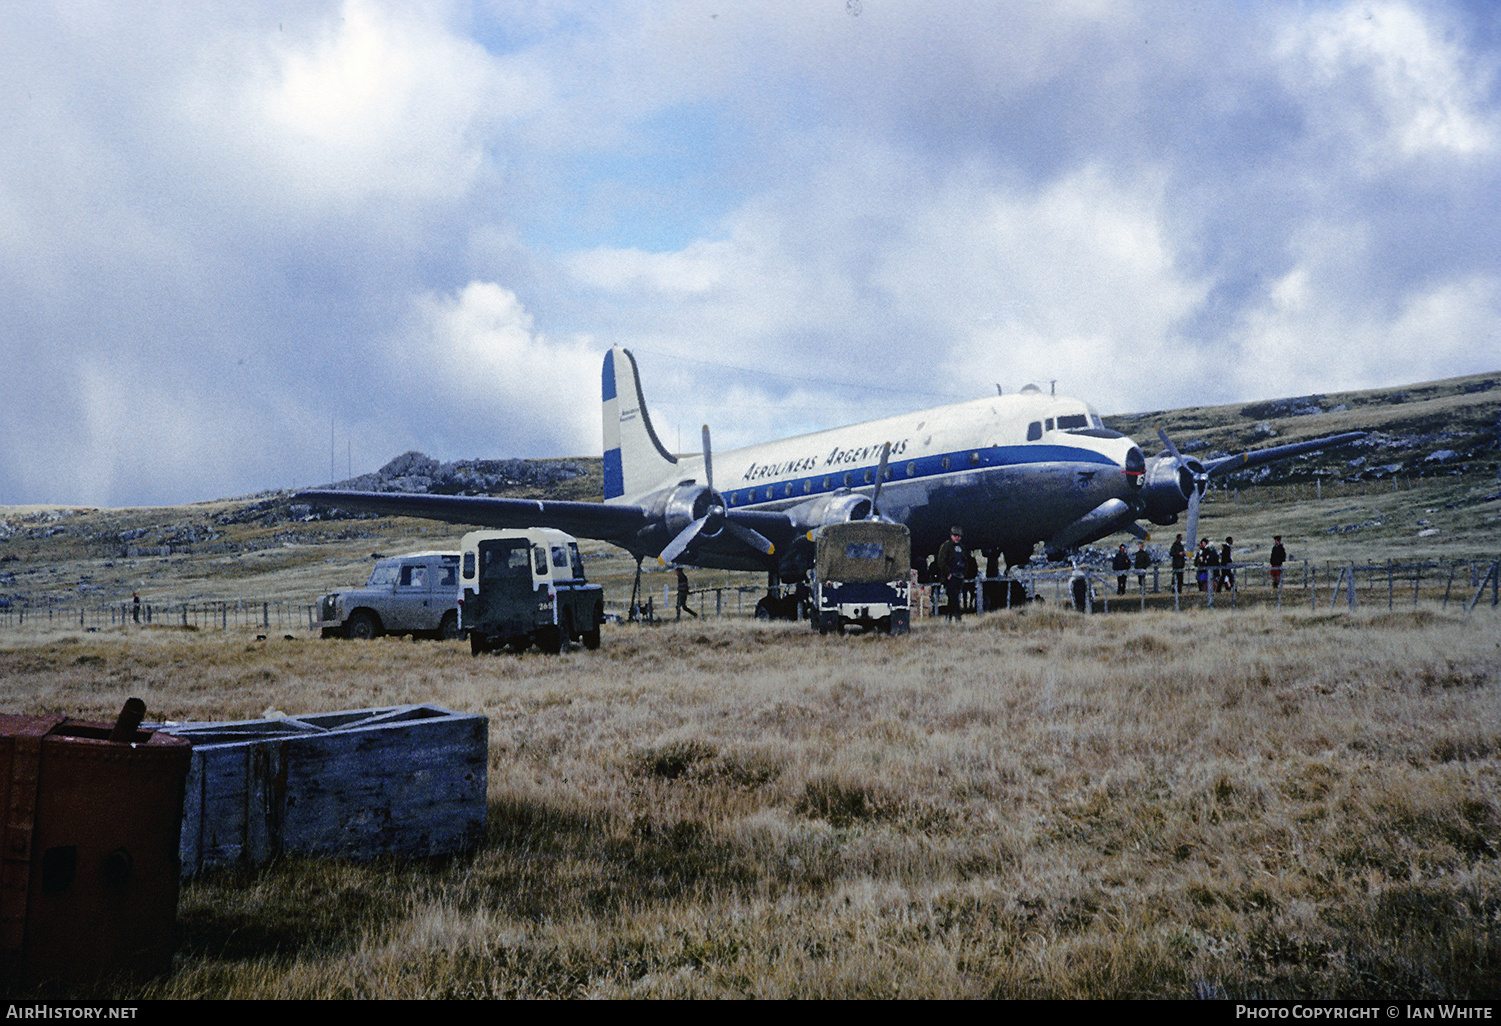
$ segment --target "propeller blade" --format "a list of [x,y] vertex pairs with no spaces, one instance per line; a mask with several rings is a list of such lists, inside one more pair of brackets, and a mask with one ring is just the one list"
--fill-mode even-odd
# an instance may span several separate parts
[[1142,541],[1146,541],[1150,540],[1150,531],[1133,520],[1124,524],[1124,530],[1136,537]]
[[1187,515],[1187,548],[1190,553],[1196,551],[1201,495],[1199,490],[1196,486],[1189,497]]
[[702,439],[705,481],[708,488],[713,491],[712,463],[709,426],[705,423],[702,427]]
[[775,550],[774,544],[763,536],[749,527],[730,521],[724,526],[737,538],[766,555],[774,554]]
[[883,447],[876,476],[875,484],[871,499],[871,509],[866,519],[876,519],[880,517],[878,506],[878,501],[887,470],[891,448],[890,442],[883,443]]
[[1174,444],[1164,430],[1160,426],[1157,429],[1157,435],[1164,446],[1173,457],[1181,466],[1184,462],[1184,459]]
[[661,564],[665,566],[674,562],[699,534],[707,522],[708,517],[702,517],[692,522],[661,550],[657,558]]

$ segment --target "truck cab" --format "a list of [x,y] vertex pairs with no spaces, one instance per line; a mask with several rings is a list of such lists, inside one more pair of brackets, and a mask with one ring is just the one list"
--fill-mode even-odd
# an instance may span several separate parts
[[460,637],[457,603],[458,551],[427,551],[381,559],[375,564],[364,587],[325,595],[318,602],[319,619],[315,625],[324,637],[372,638],[385,634],[408,634],[448,639]]
[[542,651],[556,654],[575,641],[590,649],[598,648],[603,617],[603,587],[587,583],[576,539],[562,531],[540,528],[517,530],[492,530],[467,533],[461,541],[460,600],[460,630],[469,637],[473,655],[505,647],[516,653],[535,645]]

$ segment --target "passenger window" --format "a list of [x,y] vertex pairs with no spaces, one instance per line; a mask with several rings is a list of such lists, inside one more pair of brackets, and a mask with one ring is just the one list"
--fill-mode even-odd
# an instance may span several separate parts
[[827,490],[831,488],[831,478],[825,477],[822,482],[822,489]]
[[456,586],[457,582],[457,567],[451,564],[447,564],[440,568],[440,576],[438,584],[439,588],[452,588]]
[[576,579],[584,579],[584,571],[580,552],[576,543],[569,543],[569,549],[570,565],[573,577]]
[[467,580],[475,578],[476,561],[474,552],[465,552],[463,555],[463,577]]
[[538,576],[547,576],[548,572],[547,557],[547,552],[545,548],[539,545],[533,547],[533,562],[534,573]]
[[812,479],[804,480],[804,489],[803,487],[804,494],[810,494],[812,490]]
[[941,461],[941,466],[943,470],[949,470],[951,466],[951,462],[950,457],[944,456]]
[[843,479],[845,488],[851,487],[853,483],[853,475],[850,473],[846,473]]
[[873,471],[869,469],[866,469],[863,474],[864,483],[869,484],[873,482]]
[[557,568],[565,568],[569,566],[567,551],[561,546],[553,546],[551,550],[552,556],[552,565]]
[[915,476],[916,469],[915,462],[909,462],[906,467],[906,473],[909,478]]
[[980,455],[977,451],[971,453],[969,457],[969,463],[973,466],[978,466],[981,461]]
[[427,583],[426,566],[402,566],[399,583],[403,587],[425,588]]
[[1038,440],[1042,437],[1043,429],[1041,422],[1031,422],[1028,427],[1027,436],[1027,441],[1033,441]]

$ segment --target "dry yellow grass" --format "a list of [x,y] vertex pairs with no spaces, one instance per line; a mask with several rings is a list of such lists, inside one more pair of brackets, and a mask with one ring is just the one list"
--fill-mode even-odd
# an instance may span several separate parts
[[144,697],[153,717],[211,719],[422,702],[490,716],[490,823],[486,844],[470,856],[413,863],[291,860],[259,873],[213,875],[184,889],[177,972],[129,997],[737,996],[872,997],[1496,996],[1501,990],[1501,622],[1487,609],[1468,617],[1426,603],[1416,611],[1216,610],[1086,617],[1036,608],[947,624],[922,622],[908,638],[820,638],[803,626],[716,620],[648,629],[608,627],[600,652],[472,659],[464,645],[387,639],[365,644],[161,629],[0,635],[6,710],[110,717],[130,693]]

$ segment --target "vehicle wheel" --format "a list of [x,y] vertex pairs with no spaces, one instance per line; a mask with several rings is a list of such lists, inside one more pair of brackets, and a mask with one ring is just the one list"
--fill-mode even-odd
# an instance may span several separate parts
[[470,646],[472,655],[477,657],[486,651],[488,647],[482,633],[478,631],[472,631],[469,636]]
[[598,649],[601,641],[602,607],[597,606],[593,612],[591,619],[592,627],[581,635],[581,640],[585,648],[592,651]]
[[754,617],[759,621],[770,621],[773,617],[765,599],[761,599],[756,606]]
[[559,651],[566,652],[571,648],[571,644],[574,638],[571,614],[565,611],[562,615],[559,627]]
[[520,655],[531,647],[532,641],[529,637],[523,636],[507,639],[506,646],[510,652]]
[[381,632],[379,624],[373,615],[364,611],[356,611],[349,618],[345,626],[346,638],[362,640],[369,640],[379,636]]
[[450,611],[445,614],[440,623],[437,634],[439,640],[453,640],[462,636],[456,611]]

